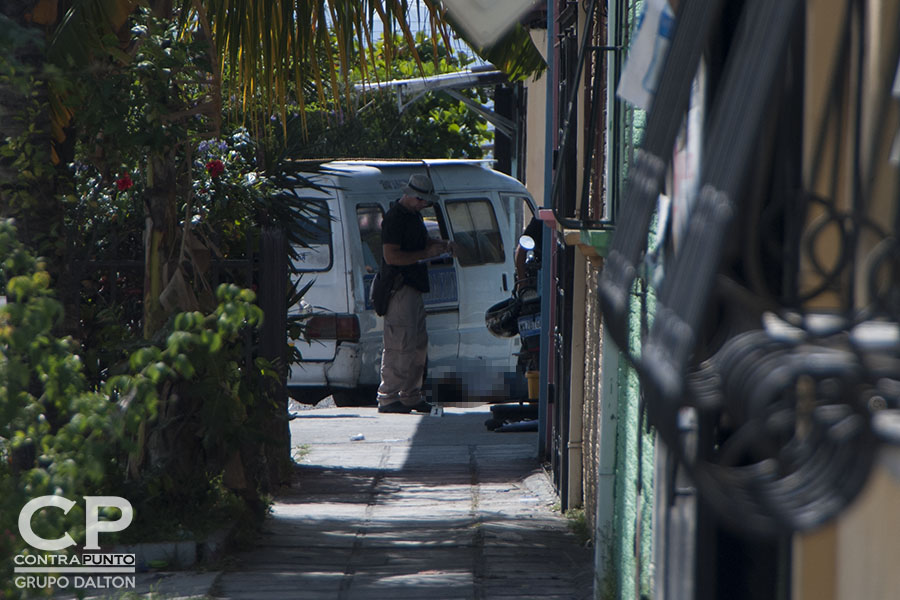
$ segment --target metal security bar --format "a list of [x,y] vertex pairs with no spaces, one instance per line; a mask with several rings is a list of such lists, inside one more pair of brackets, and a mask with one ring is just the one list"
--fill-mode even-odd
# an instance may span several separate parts
[[[586,9],[586,21],[579,36],[576,22],[561,35],[561,46],[578,42],[578,52],[571,70],[563,80],[568,87],[564,90],[563,107],[559,143],[553,163],[553,177],[550,194],[550,201],[556,221],[566,228],[585,229],[612,229],[615,224],[615,207],[607,207],[601,215],[591,216],[590,195],[592,191],[591,179],[596,173],[592,166],[597,153],[603,150],[596,144],[599,122],[605,107],[604,76],[603,67],[606,61],[601,59],[600,53],[620,51],[624,46],[619,44],[607,45],[592,44],[597,23],[599,0],[591,0]],[[586,100],[589,108],[587,134],[584,139],[584,151],[581,176],[582,184],[580,199],[575,196],[574,185],[564,190],[563,182],[568,180],[574,170],[565,168],[574,157],[572,145],[577,137],[575,130],[579,124],[577,112],[579,94],[585,91],[579,84],[585,71],[585,63],[591,58],[593,67],[590,73],[590,94]]]

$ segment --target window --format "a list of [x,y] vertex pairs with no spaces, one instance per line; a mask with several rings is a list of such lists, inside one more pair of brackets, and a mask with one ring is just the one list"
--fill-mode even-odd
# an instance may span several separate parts
[[[437,204],[422,209],[421,213],[429,238],[440,240],[449,238],[446,227],[445,221]],[[452,257],[441,258],[443,259],[434,258],[429,261],[430,267],[441,265],[452,265]]]
[[[361,205],[357,206],[356,210],[362,250],[366,273],[376,273],[380,267],[382,258],[382,241],[381,232],[384,213],[380,205]],[[437,206],[433,206],[422,209],[421,214],[429,237],[436,239],[448,239],[445,223]],[[452,264],[452,258],[434,259],[428,262],[431,266],[443,264]]]
[[506,260],[501,235],[496,217],[489,201],[485,199],[472,200],[447,202],[446,206],[457,249],[456,255],[461,266],[469,266],[490,263],[502,263]]
[[536,216],[528,197],[524,196],[501,196],[504,208],[509,214],[511,230],[515,232],[514,240],[517,244],[519,238],[532,220]]
[[300,212],[300,217],[298,221],[299,236],[307,246],[297,246],[295,250],[297,255],[294,261],[295,267],[301,271],[319,271],[328,270],[332,264],[332,248],[331,244],[332,234],[331,217],[326,200],[305,198],[306,205]]
[[365,273],[376,273],[380,267],[382,256],[381,228],[384,214],[382,208],[378,205],[358,205],[356,209],[365,269]]

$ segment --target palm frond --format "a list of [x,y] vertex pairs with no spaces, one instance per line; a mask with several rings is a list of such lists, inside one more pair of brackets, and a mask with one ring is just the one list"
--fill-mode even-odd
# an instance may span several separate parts
[[56,28],[49,44],[47,54],[48,60],[61,68],[82,67],[88,64],[95,54],[110,45],[102,42],[104,37],[117,35],[138,3],[134,0],[77,0],[67,11]]
[[[47,61],[63,70],[81,69],[91,63],[97,53],[105,52],[124,62],[129,58],[109,41],[114,41],[136,5],[135,0],[77,0],[66,12],[54,31],[47,49]],[[51,87],[49,96],[51,133],[55,142],[62,143],[66,138],[65,129],[69,124],[73,115],[72,109],[61,90]]]

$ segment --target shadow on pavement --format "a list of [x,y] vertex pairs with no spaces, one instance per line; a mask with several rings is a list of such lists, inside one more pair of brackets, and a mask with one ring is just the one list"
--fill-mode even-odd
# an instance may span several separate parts
[[373,409],[329,409],[320,416],[299,417],[292,422],[293,441],[306,447],[303,463],[296,467],[295,485],[279,494],[254,550],[236,557],[231,569],[217,581],[214,596],[223,598],[420,599],[527,597],[578,599],[591,597],[591,552],[580,546],[564,520],[552,507],[555,498],[537,460],[536,433],[492,433],[483,426],[491,411],[482,409],[448,409],[442,417],[407,415],[380,415]]

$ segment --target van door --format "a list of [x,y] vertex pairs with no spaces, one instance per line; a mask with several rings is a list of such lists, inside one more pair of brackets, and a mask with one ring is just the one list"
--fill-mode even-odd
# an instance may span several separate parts
[[383,318],[376,316],[368,294],[373,279],[380,267],[382,257],[381,228],[385,210],[380,204],[366,200],[355,205],[355,209],[361,253],[359,262],[353,261],[362,267],[353,269],[354,284],[361,330],[360,345],[361,368],[359,381],[361,385],[377,386],[380,382],[380,367],[383,342]]
[[[454,261],[451,257],[437,257],[428,261],[429,284],[430,290],[423,298],[427,314],[426,323],[429,338],[428,353],[428,376],[434,378],[448,372],[455,372],[460,340],[459,329],[460,322],[459,309],[460,298],[458,276]],[[430,238],[449,240],[450,235],[443,209],[439,202],[432,206],[424,208],[421,212]]]
[[[426,323],[429,338],[428,355],[428,374],[431,375],[453,370],[458,352],[458,310],[459,296],[456,268],[451,257],[428,260],[428,267],[430,291],[423,297],[427,314]],[[363,293],[365,311],[360,320],[362,327],[361,348],[364,372],[360,376],[360,383],[378,383],[380,379],[380,355],[383,345],[383,318],[375,316],[368,293],[372,278],[380,267],[382,257],[381,228],[384,212],[380,204],[364,202],[356,205],[356,210],[363,264],[360,289]],[[438,239],[451,239],[443,211],[438,204],[421,211],[429,236]]]
[[472,360],[493,369],[514,370],[515,357],[511,354],[517,350],[513,337],[505,344],[489,332],[485,324],[485,311],[492,305],[511,296],[514,247],[510,245],[511,232],[504,236],[501,232],[501,225],[506,229],[507,219],[506,210],[501,210],[499,219],[495,204],[497,200],[489,193],[466,196],[453,196],[446,199],[445,204],[453,240],[456,246],[455,259],[457,263],[460,294],[459,305],[459,354],[461,361]]
[[[303,226],[302,236],[307,246],[293,245],[294,255],[293,266],[297,273],[293,276],[299,289],[313,279],[313,284],[303,297],[303,301],[314,313],[346,313],[350,310],[345,263],[346,257],[342,250],[344,246],[342,237],[341,214],[338,197],[316,190],[303,189],[302,193],[309,206],[303,211],[308,220]],[[324,384],[324,361],[334,360],[338,340],[325,338],[317,338],[312,340],[292,340],[305,362],[292,368],[292,381],[297,384]],[[294,313],[300,310],[300,306],[289,307],[289,312]]]

